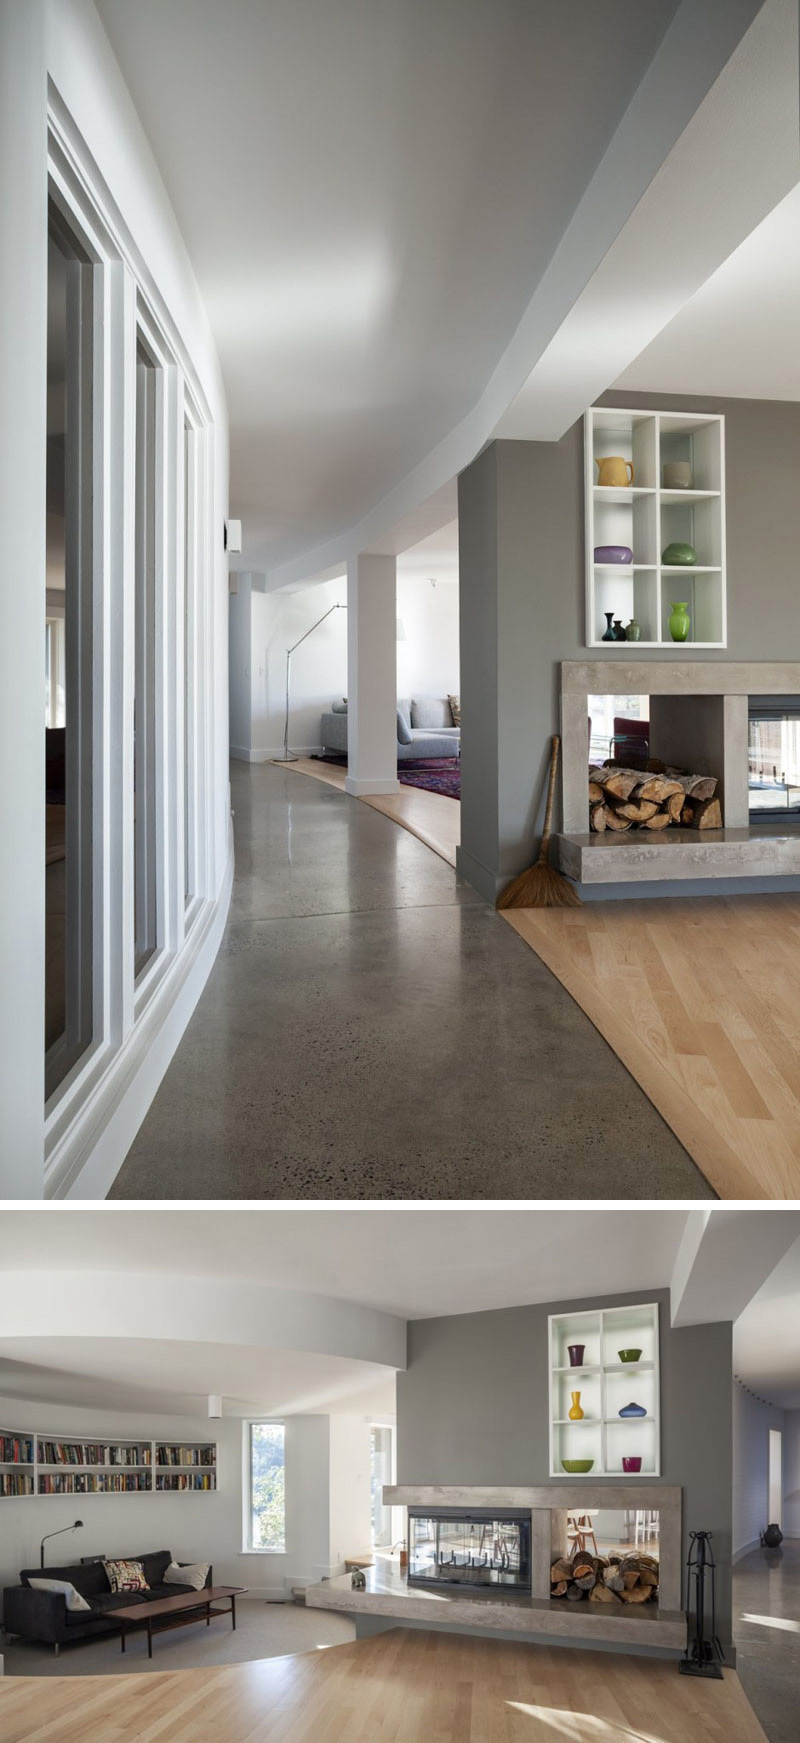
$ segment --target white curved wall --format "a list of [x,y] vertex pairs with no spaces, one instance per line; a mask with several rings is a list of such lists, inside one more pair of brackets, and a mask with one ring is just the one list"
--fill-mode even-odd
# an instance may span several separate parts
[[[103,1194],[118,1168],[191,1013],[217,950],[231,875],[227,758],[227,564],[221,541],[228,500],[228,433],[226,403],[216,351],[186,251],[153,158],[104,32],[90,0],[7,0],[0,10],[0,387],[0,781],[5,811],[0,832],[0,951],[5,969],[0,1005],[0,1196],[10,1198]],[[41,708],[45,572],[45,378],[47,191],[46,139],[48,88],[64,109],[93,166],[92,177],[147,286],[179,341],[208,409],[213,441],[213,502],[207,626],[212,658],[202,755],[210,814],[207,907],[202,926],[165,978],[143,1045],[118,1047],[62,1130],[46,1133],[43,1099],[44,964],[44,777]]]

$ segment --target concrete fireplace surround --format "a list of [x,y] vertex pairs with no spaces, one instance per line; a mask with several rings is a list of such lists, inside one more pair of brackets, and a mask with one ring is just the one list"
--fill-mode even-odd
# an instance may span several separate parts
[[[429,1591],[410,1586],[396,1562],[380,1558],[366,1572],[366,1590],[353,1590],[348,1574],[306,1588],[306,1605],[311,1607],[341,1611],[355,1616],[361,1633],[402,1621],[461,1632],[474,1630],[565,1644],[598,1645],[676,1656],[685,1648],[686,1626],[681,1601],[682,1489],[654,1482],[589,1484],[582,1480],[578,1485],[556,1484],[534,1488],[396,1485],[383,1487],[384,1505],[392,1507],[503,1507],[531,1511],[531,1594]],[[609,1507],[634,1510],[658,1508],[660,1519],[660,1580],[658,1605],[621,1609],[591,1604],[550,1601],[550,1566],[553,1555],[564,1552],[566,1511],[599,1511]]]
[[[748,709],[750,695],[800,695],[800,663],[629,661],[624,659],[561,663],[562,830],[554,839],[554,859],[559,868],[579,883],[586,885],[718,879],[763,879],[800,876],[800,830],[778,824],[750,825],[748,783]],[[662,760],[718,776],[724,828],[706,832],[675,827],[653,836],[644,831],[598,835],[589,833],[587,727],[589,695],[644,694],[650,696],[651,752]]]

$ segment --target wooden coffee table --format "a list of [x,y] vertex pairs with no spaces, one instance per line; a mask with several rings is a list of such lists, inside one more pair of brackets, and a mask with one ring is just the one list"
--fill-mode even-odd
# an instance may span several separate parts
[[[152,1644],[153,1634],[204,1619],[209,1627],[212,1616],[231,1615],[233,1631],[236,1626],[235,1597],[246,1592],[248,1588],[232,1588],[215,1586],[198,1591],[130,1605],[108,1612],[109,1618],[121,1624],[121,1651],[126,1650],[126,1627],[135,1625],[147,1627],[148,1657],[152,1659]],[[213,1604],[228,1598],[229,1603],[221,1608],[212,1608]]]

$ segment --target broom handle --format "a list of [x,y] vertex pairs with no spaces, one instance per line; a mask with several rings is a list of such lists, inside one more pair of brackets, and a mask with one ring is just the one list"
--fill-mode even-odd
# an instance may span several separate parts
[[558,760],[560,745],[560,738],[554,734],[552,742],[550,770],[543,832],[537,864],[542,865],[547,863],[548,857],[554,799]]

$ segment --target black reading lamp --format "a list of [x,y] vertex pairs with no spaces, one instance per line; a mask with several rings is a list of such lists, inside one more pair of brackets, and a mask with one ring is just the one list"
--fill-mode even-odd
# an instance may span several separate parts
[[40,1550],[40,1567],[43,1569],[45,1565],[44,1556],[44,1544],[50,1538],[56,1535],[60,1535],[83,1527],[83,1522],[77,1519],[71,1526],[62,1528],[58,1531],[45,1535],[41,1541]]

